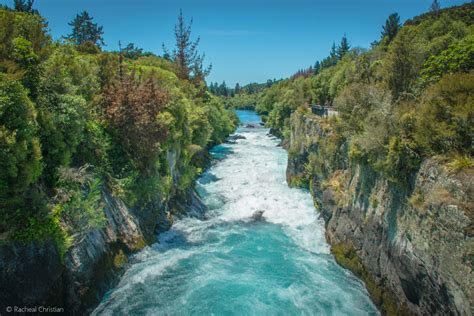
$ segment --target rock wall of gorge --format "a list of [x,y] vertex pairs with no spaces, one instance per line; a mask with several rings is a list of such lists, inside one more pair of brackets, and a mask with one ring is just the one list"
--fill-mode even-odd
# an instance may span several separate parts
[[[189,211],[192,216],[198,216],[204,212],[206,208],[191,185],[183,190],[174,190],[172,196],[165,198],[157,195],[155,202],[139,210],[128,207],[121,198],[112,194],[110,189],[103,187],[102,192],[102,200],[105,223],[102,227],[82,232],[65,253],[61,255],[52,240],[41,242],[25,244],[14,242],[0,244],[0,311],[13,306],[23,307],[47,306],[62,307],[67,314],[83,315],[90,312],[98,303],[106,291],[116,284],[127,266],[129,256],[154,241],[157,232],[169,229],[173,222],[173,218]],[[168,154],[169,164],[176,184],[180,177],[179,163],[180,155],[177,151]],[[203,164],[208,154],[204,153]]]
[[406,180],[406,185],[394,183],[368,165],[350,160],[347,153],[347,144],[338,145],[336,159],[324,162],[328,167],[325,172],[311,169],[311,155],[322,149],[320,139],[331,136],[331,128],[327,120],[308,113],[296,112],[291,117],[291,135],[289,141],[289,158],[287,172],[287,182],[291,185],[307,185],[311,192],[317,209],[325,221],[327,239],[338,262],[343,266],[351,270],[364,281],[374,301],[384,314],[421,314],[426,315],[443,314],[470,315],[473,311],[473,228],[473,169],[468,169],[453,173],[448,170],[439,159],[433,158],[424,161],[419,171]]

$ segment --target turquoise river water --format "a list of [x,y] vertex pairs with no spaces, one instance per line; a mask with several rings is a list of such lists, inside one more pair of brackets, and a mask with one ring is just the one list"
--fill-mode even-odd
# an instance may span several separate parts
[[[252,111],[237,111],[243,125],[236,132],[245,137],[234,144],[221,144],[212,150],[213,166],[197,180],[197,190],[209,209],[203,219],[189,217],[177,220],[171,230],[158,236],[159,242],[146,248],[131,259],[132,264],[116,287],[107,293],[93,314],[98,315],[379,315],[378,311],[372,303],[363,284],[348,271],[337,265],[324,238],[324,225],[316,213],[309,193],[305,190],[288,188],[285,179],[287,152],[277,145],[279,140],[268,135],[268,129],[244,127],[246,123],[260,123],[259,117]],[[263,211],[262,220],[256,220],[251,216],[258,211]]]

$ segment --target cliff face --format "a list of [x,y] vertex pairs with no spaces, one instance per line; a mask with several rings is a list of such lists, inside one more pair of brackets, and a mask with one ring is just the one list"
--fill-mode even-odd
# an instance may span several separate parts
[[367,165],[349,161],[344,144],[338,148],[340,158],[325,163],[330,165],[326,172],[308,171],[306,165],[311,154],[322,149],[318,147],[318,139],[330,136],[331,131],[327,126],[327,122],[313,115],[296,112],[291,119],[291,132],[287,178],[289,184],[309,184],[316,206],[326,223],[326,237],[338,262],[351,270],[364,280],[375,303],[387,314],[449,314],[468,315],[473,313],[474,277],[472,271],[472,251],[474,246],[472,225],[473,217],[473,170],[450,173],[439,160],[433,159],[424,161],[419,171],[407,180],[407,186],[393,183]]
[[80,313],[88,310],[116,279],[127,262],[126,255],[145,246],[145,237],[140,227],[138,220],[120,199],[112,197],[105,189],[103,194],[106,223],[103,228],[89,231],[73,244],[62,259],[53,242],[49,241],[27,245],[19,244],[9,244],[3,245],[0,251],[0,269],[1,273],[0,294],[2,307],[11,306],[24,306],[49,305],[65,307],[68,313]]
[[[103,211],[105,216],[105,224],[100,228],[90,230],[78,236],[62,258],[52,240],[29,244],[11,243],[0,245],[0,310],[4,310],[8,306],[50,306],[63,307],[66,313],[80,315],[91,312],[108,289],[118,282],[120,276],[128,264],[128,256],[154,241],[157,233],[170,228],[173,222],[173,217],[188,212],[195,216],[202,214],[206,208],[192,186],[182,191],[175,190],[167,200],[157,196],[156,203],[139,210],[130,209],[119,197],[113,196],[107,188],[102,190]],[[175,183],[180,179],[179,161],[180,157],[179,152],[169,153],[169,163]]]

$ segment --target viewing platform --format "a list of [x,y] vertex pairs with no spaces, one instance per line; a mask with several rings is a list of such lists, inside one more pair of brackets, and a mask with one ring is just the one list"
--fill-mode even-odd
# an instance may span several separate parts
[[321,117],[339,116],[339,113],[335,107],[331,106],[325,106],[312,104],[311,107],[311,109],[312,113]]

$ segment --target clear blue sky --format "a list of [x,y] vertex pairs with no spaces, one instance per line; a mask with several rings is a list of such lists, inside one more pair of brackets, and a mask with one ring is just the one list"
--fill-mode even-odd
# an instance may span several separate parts
[[[206,61],[213,64],[213,69],[208,81],[226,81],[231,87],[236,83],[263,82],[268,79],[288,77],[298,69],[305,68],[326,56],[334,40],[339,41],[345,32],[352,46],[368,47],[371,42],[379,38],[381,27],[390,13],[399,12],[402,21],[429,10],[432,0],[256,0],[36,0],[35,6],[48,20],[54,39],[70,33],[69,23],[79,11],[87,10],[104,29],[104,36],[107,50],[117,50],[119,39],[124,44],[132,42],[148,51],[161,55],[163,42],[169,47],[173,46],[173,29],[180,7],[187,19],[194,17],[193,35],[201,37],[200,50],[206,53]],[[467,0],[440,0],[442,7],[462,4]],[[0,3],[10,5],[14,0],[0,0]]]

